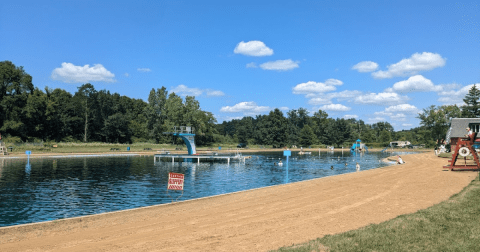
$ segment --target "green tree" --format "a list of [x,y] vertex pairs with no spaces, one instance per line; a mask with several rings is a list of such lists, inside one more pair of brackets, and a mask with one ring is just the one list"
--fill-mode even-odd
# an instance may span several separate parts
[[145,113],[147,121],[147,129],[149,133],[149,137],[155,139],[156,142],[164,142],[165,140],[164,136],[162,135],[164,131],[171,130],[173,129],[171,128],[166,129],[165,126],[167,117],[167,106],[166,108],[167,101],[167,97],[168,93],[165,87],[162,86],[162,88],[156,90],[152,88],[149,95],[148,100],[148,105],[145,109]]
[[380,133],[379,140],[380,143],[387,144],[390,142],[391,142],[391,132],[386,130],[382,130]]
[[468,93],[463,100],[465,104],[462,108],[462,117],[469,118],[476,118],[480,117],[480,101],[479,103],[480,97],[480,90],[476,88],[476,85],[473,85],[471,89],[470,89]]
[[421,119],[420,125],[424,127],[430,133],[430,137],[423,139],[441,139],[445,138],[447,131],[449,127],[450,119],[453,118],[460,117],[462,113],[459,108],[455,105],[451,105],[435,106],[433,105],[425,109],[424,108],[422,112],[418,114],[417,118]]
[[303,146],[307,147],[315,143],[316,141],[316,136],[313,130],[309,125],[305,125],[301,131],[300,132],[300,142],[301,146]]
[[18,67],[9,61],[2,61],[0,65],[0,131],[1,131],[10,135],[19,136],[25,139],[28,135],[27,128],[25,124],[26,120],[23,110],[27,103],[28,95],[33,94],[34,88],[32,81],[32,77],[24,71],[23,67]]
[[82,116],[84,121],[83,134],[83,142],[87,142],[89,134],[89,123],[91,122],[96,109],[96,94],[97,92],[92,84],[88,83],[78,87],[78,91],[75,93],[74,98],[78,106],[78,111]]

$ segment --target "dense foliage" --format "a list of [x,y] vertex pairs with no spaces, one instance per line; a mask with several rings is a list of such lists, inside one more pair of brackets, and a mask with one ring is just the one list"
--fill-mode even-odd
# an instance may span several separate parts
[[4,61],[0,64],[0,131],[3,135],[20,137],[22,140],[81,141],[85,142],[94,141],[116,143],[124,143],[136,141],[153,141],[157,143],[171,143],[176,140],[162,133],[170,131],[177,125],[195,126],[197,135],[196,143],[207,144],[213,141],[214,126],[216,122],[212,114],[201,110],[198,102],[194,97],[188,96],[184,100],[174,93],[168,93],[165,87],[155,90],[151,90],[148,103],[140,99],[134,99],[104,90],[97,91],[92,84],[88,83],[80,86],[73,95],[66,91],[59,88],[52,90],[47,87],[44,91],[34,87],[32,83],[32,77],[25,72],[22,67],[16,67],[12,62]]
[[91,83],[82,84],[73,95],[62,89],[51,90],[47,87],[43,91],[34,87],[31,76],[8,60],[0,64],[0,131],[4,136],[17,137],[25,141],[39,140],[48,141],[77,141],[90,142],[94,141],[112,143],[148,142],[159,143],[181,143],[181,141],[163,133],[171,131],[174,126],[193,126],[196,131],[196,144],[201,145],[210,145],[214,143],[245,143],[279,147],[296,145],[297,146],[330,145],[347,147],[358,139],[374,147],[387,146],[390,141],[407,140],[415,144],[425,144],[432,147],[436,140],[444,138],[449,126],[450,119],[456,117],[480,117],[480,92],[474,85],[464,99],[465,105],[460,108],[456,106],[429,106],[416,116],[421,120],[421,126],[407,131],[395,131],[389,122],[379,122],[372,124],[367,124],[362,120],[353,119],[329,118],[325,111],[320,110],[311,114],[304,108],[290,110],[285,115],[278,108],[265,115],[250,116],[217,124],[212,113],[201,110],[199,102],[193,96],[188,96],[183,99],[174,93],[170,93],[163,87],[151,90],[147,102],[140,99],[134,99],[104,90],[97,91]]

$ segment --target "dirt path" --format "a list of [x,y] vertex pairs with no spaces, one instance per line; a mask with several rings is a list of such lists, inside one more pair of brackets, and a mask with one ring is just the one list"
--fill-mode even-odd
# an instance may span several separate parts
[[457,172],[443,171],[442,166],[447,163],[447,159],[437,158],[431,153],[402,156],[406,164],[313,180],[178,203],[86,217],[55,221],[46,223],[0,228],[0,251],[198,251],[263,251],[302,242],[328,234],[338,233],[375,223],[379,223],[402,214],[411,213],[428,207],[445,200],[462,189],[476,176],[476,172]]

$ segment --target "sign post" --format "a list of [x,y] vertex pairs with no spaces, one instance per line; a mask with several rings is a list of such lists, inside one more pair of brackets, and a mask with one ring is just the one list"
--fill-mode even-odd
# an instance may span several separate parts
[[31,168],[31,166],[29,162],[29,158],[31,154],[31,151],[28,150],[24,153],[26,154],[28,159],[27,158],[26,170],[27,174],[30,174]]
[[[167,193],[168,195],[168,190],[171,190],[182,191],[182,193],[176,200],[176,201],[181,197],[183,196],[184,180],[184,174],[179,173],[169,172],[168,182],[167,189]],[[172,201],[173,203],[173,199],[172,197]]]
[[291,151],[289,150],[284,150],[284,155],[286,158],[286,178],[285,182],[288,183],[288,166],[289,156],[291,156]]

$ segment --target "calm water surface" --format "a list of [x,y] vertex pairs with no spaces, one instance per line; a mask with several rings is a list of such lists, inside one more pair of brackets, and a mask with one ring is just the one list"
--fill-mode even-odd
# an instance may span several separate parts
[[[0,159],[0,226],[6,226],[59,219],[167,203],[180,196],[179,201],[293,182],[352,172],[355,172],[355,163],[359,162],[363,171],[389,165],[379,161],[391,154],[379,153],[351,153],[346,151],[333,153],[322,152],[319,157],[318,152],[302,156],[292,153],[288,166],[282,152],[274,153],[251,154],[252,159],[247,159],[245,163],[188,163],[154,162],[153,156],[89,157],[69,157],[45,158],[25,159]],[[184,195],[176,191],[167,191],[168,172],[185,173]],[[281,157],[283,161],[283,166],[274,165]]]

